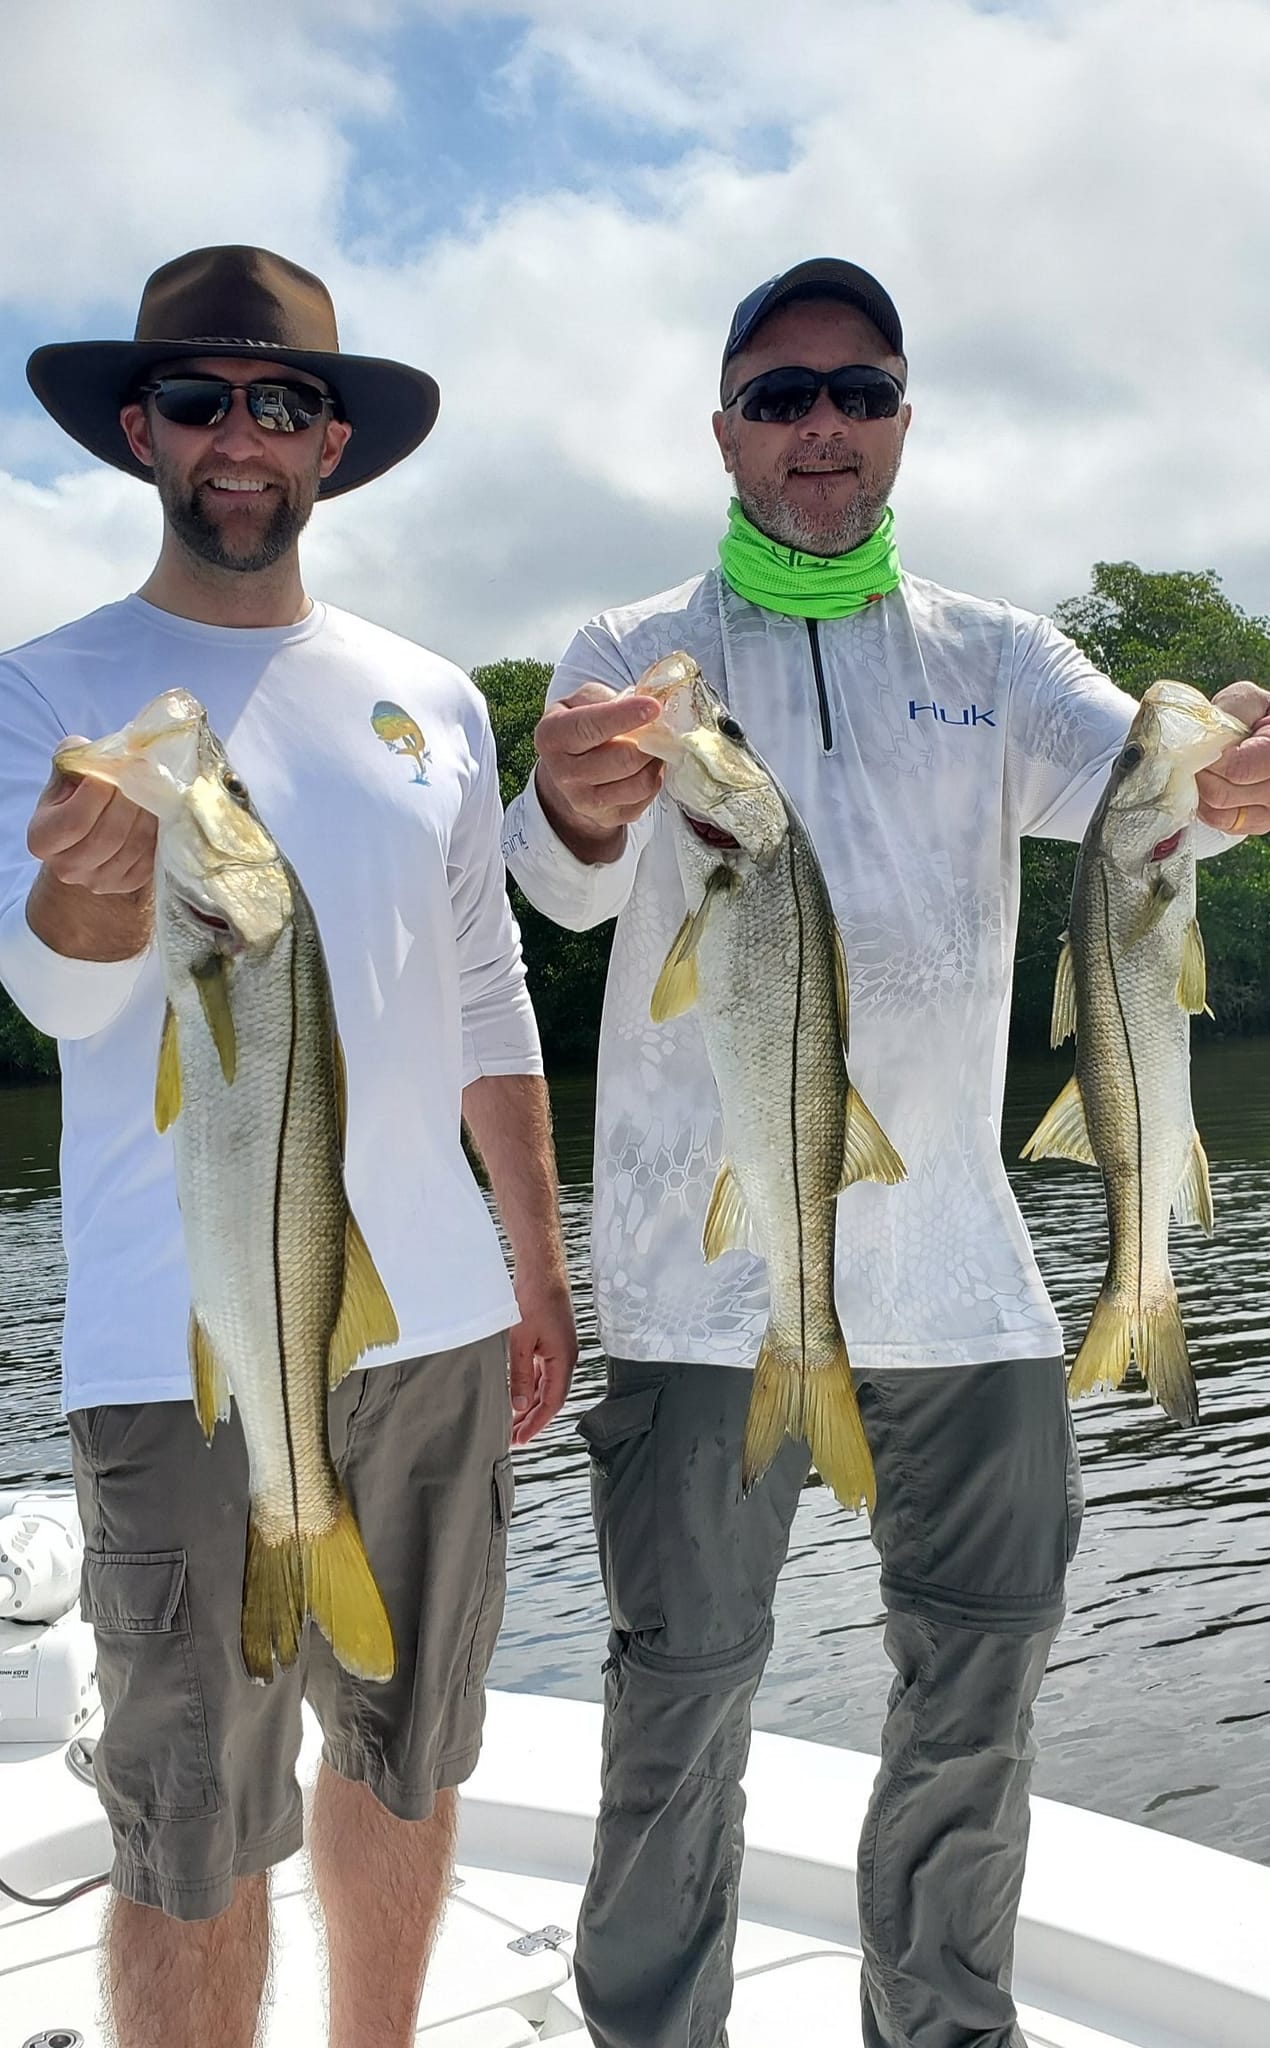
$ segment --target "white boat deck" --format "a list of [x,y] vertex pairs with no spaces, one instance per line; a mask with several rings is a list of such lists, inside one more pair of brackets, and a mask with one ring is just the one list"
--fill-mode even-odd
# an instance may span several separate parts
[[[1270,1871],[1148,1831],[1038,1800],[1017,1950],[1016,1987],[1030,2048],[1266,2048],[1270,2041]],[[586,2042],[571,1979],[572,1937],[591,1844],[599,1751],[599,1709],[579,1703],[492,1694],[483,1764],[464,1794],[459,1874],[425,1992],[417,2036],[429,2048],[515,2048],[541,2040]],[[755,1739],[747,1782],[749,1805],[731,2048],[766,2048],[792,2033],[805,2048],[858,2048],[859,1959],[854,1894],[854,1847],[875,1764],[857,1755],[761,1734]],[[63,2028],[102,2048],[95,1949],[104,1893],[51,1912],[0,1901],[0,2048]],[[93,1792],[67,1770],[61,1744],[40,1750],[0,1745],[0,1877],[25,1892],[59,1891],[109,1865],[109,1837]],[[278,1957],[265,2048],[317,2048],[326,2039],[321,1974],[299,1857],[274,1873]],[[566,1930],[558,1947],[513,1945],[547,1927]]]

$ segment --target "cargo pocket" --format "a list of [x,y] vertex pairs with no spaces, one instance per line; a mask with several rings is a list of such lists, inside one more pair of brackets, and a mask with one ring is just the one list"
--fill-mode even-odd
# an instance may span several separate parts
[[506,1561],[508,1530],[513,1513],[515,1488],[511,1456],[505,1454],[494,1464],[491,1487],[491,1521],[484,1587],[471,1647],[464,1687],[465,1696],[483,1683],[493,1652],[504,1609],[506,1589]]
[[127,1554],[85,1550],[81,1583],[81,1609],[95,1632],[99,1684],[105,1711],[104,1728],[95,1753],[95,1773],[110,1815],[128,1819],[178,1819],[217,1812],[219,1803],[185,1592],[185,1554],[181,1551]]
[[662,1388],[658,1385],[606,1397],[580,1418],[577,1427],[590,1452],[593,1515],[602,1577],[614,1629],[631,1634],[662,1628],[664,1621],[657,1539],[656,1456],[653,1427]]

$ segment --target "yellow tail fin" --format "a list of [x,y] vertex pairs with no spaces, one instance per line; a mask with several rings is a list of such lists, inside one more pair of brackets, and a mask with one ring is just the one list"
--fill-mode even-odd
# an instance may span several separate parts
[[1199,1418],[1198,1397],[1177,1296],[1173,1295],[1144,1312],[1135,1331],[1135,1356],[1151,1394],[1168,1415],[1177,1422],[1195,1425]]
[[873,1466],[853,1386],[845,1345],[841,1343],[827,1366],[812,1369],[789,1357],[765,1337],[756,1366],[742,1455],[742,1483],[746,1493],[763,1476],[787,1435],[807,1442],[816,1467],[844,1506],[874,1508],[876,1493]]
[[1198,1399],[1176,1292],[1140,1310],[1133,1298],[1111,1293],[1105,1286],[1095,1307],[1088,1330],[1069,1374],[1068,1389],[1073,1400],[1102,1389],[1114,1390],[1121,1385],[1131,1357],[1136,1361],[1151,1394],[1172,1420],[1194,1424],[1198,1419]]
[[351,1507],[343,1496],[331,1527],[317,1536],[291,1536],[281,1543],[267,1543],[260,1534],[253,1516],[249,1517],[241,1636],[244,1663],[250,1676],[269,1684],[275,1663],[287,1670],[298,1657],[306,1615],[311,1614],[343,1667],[355,1676],[382,1681],[394,1675],[395,1651],[390,1624]]
[[258,1682],[272,1682],[275,1658],[280,1667],[287,1670],[298,1657],[306,1610],[302,1553],[298,1537],[279,1544],[267,1543],[260,1534],[253,1514],[249,1514],[241,1630],[242,1653],[248,1674]]

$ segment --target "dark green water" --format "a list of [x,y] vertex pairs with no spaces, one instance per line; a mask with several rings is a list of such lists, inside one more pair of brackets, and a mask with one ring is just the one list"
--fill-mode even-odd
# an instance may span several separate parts
[[[1202,1393],[1202,1424],[1184,1433],[1151,1409],[1140,1391],[1080,1404],[1075,1411],[1089,1500],[1082,1544],[1071,1578],[1069,1614],[1038,1707],[1038,1791],[1270,1862],[1270,1089],[1270,1039],[1200,1048],[1192,1071],[1196,1117],[1210,1156],[1218,1228],[1210,1241],[1191,1231],[1175,1234],[1173,1255]],[[591,1537],[585,1453],[571,1425],[599,1388],[601,1367],[587,1283],[592,1096],[589,1082],[564,1081],[554,1089],[566,1229],[583,1356],[567,1412],[517,1459],[518,1492],[506,1623],[492,1674],[497,1684],[598,1699],[606,1622]],[[890,1670],[882,1653],[876,1563],[864,1523],[845,1514],[822,1487],[805,1491],[779,1596],[777,1644],[757,1702],[759,1725],[844,1746],[875,1748]],[[56,1091],[0,1091],[0,1483],[66,1476],[67,1442],[57,1409],[57,1333],[63,1282],[59,1232]],[[1070,1333],[1082,1331],[1105,1265],[1105,1219],[1096,1175],[1055,1163],[1013,1174],[1047,1281]],[[1016,1062],[1008,1090],[1003,1149],[1011,1161],[1071,1068],[1067,1058]]]

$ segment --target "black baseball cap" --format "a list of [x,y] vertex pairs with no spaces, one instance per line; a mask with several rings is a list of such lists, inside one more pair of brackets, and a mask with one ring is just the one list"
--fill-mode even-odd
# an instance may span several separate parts
[[855,264],[836,258],[809,259],[765,281],[744,297],[735,310],[723,355],[721,370],[721,397],[728,364],[746,344],[762,321],[778,308],[794,300],[818,297],[834,297],[859,309],[873,324],[896,355],[904,356],[903,335],[899,315],[888,293],[872,275]]

